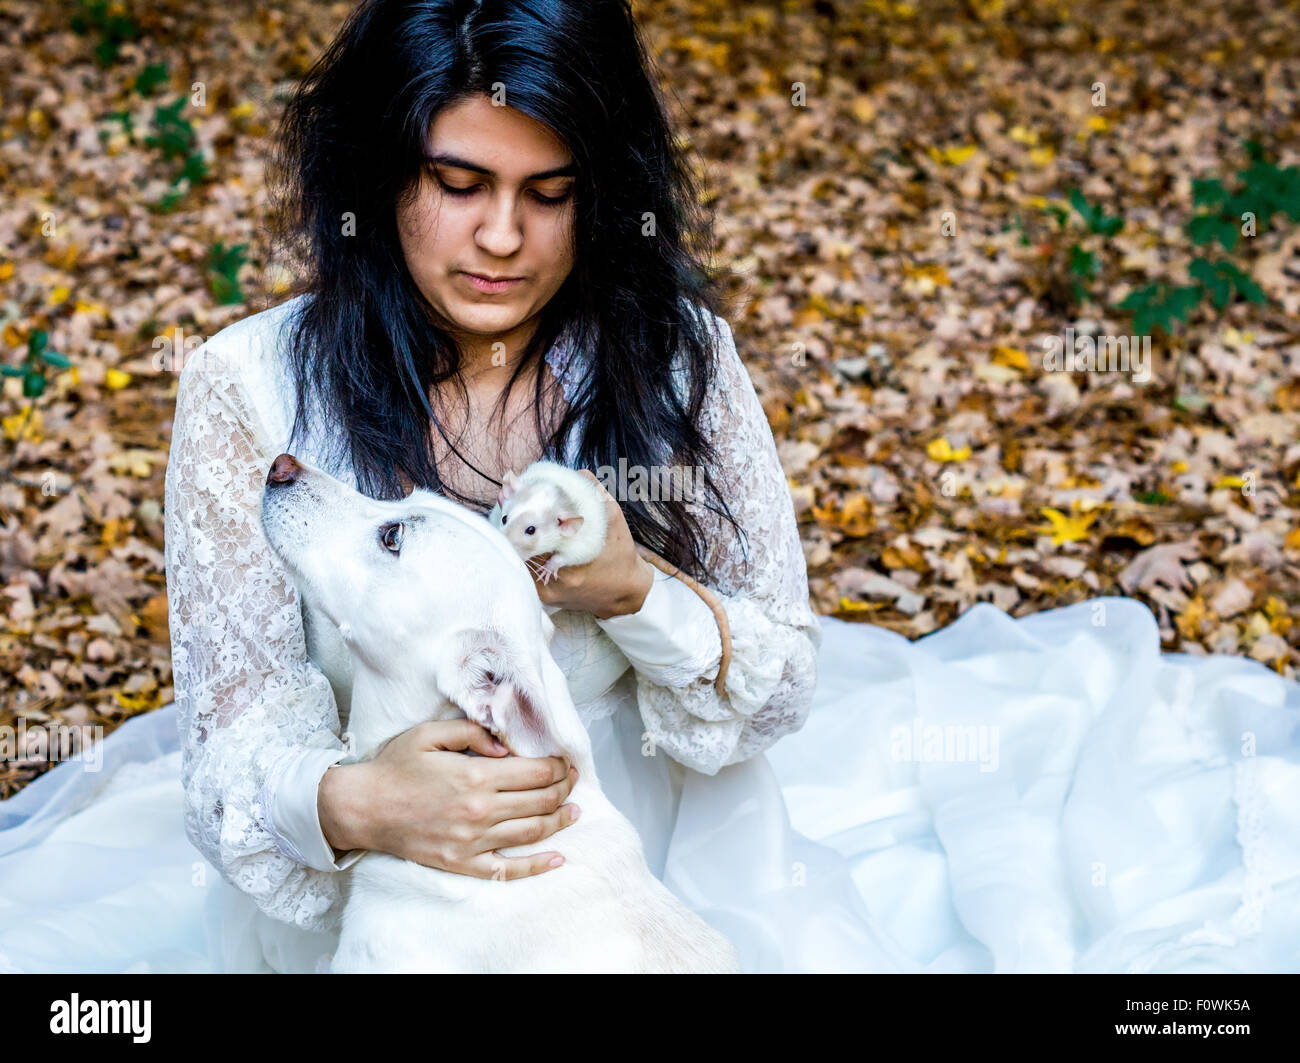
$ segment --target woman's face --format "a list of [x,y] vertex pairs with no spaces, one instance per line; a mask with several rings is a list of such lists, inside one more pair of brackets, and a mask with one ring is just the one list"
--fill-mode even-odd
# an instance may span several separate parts
[[[432,125],[427,155],[432,161],[412,202],[397,209],[397,224],[404,256],[414,281],[457,340],[474,348],[501,338],[511,354],[531,333],[535,317],[561,286],[571,270],[576,169],[571,155],[546,126],[511,108],[494,106],[486,96],[476,96],[444,108]],[[518,279],[497,289],[475,284],[469,274]]]

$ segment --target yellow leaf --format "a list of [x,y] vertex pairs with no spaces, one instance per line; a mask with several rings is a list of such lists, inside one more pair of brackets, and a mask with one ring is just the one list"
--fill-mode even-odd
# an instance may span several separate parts
[[152,471],[152,464],[157,458],[152,451],[137,449],[130,449],[111,456],[108,461],[110,470],[117,475],[129,474],[138,478],[148,478]]
[[1235,476],[1225,476],[1216,482],[1213,489],[1216,490],[1227,488],[1232,489],[1240,489],[1246,486],[1246,482],[1243,478]]
[[876,117],[877,111],[873,102],[869,96],[861,95],[856,97],[851,105],[851,110],[855,118],[864,123],[870,122]]
[[1031,149],[1029,156],[1031,162],[1037,166],[1045,166],[1053,160],[1055,155],[1054,149],[1049,146]]
[[255,111],[255,106],[251,101],[247,101],[232,108],[229,113],[231,118],[240,119],[251,116]]
[[1181,474],[1187,472],[1189,467],[1186,462],[1180,460],[1173,463],[1170,468],[1170,471],[1175,474]]
[[1092,131],[1099,132],[1105,132],[1108,128],[1109,124],[1106,118],[1100,115],[1095,115],[1090,117],[1087,123],[1087,128]]
[[948,165],[959,165],[969,160],[976,150],[976,146],[972,144],[953,146],[940,150],[932,146],[928,148],[928,152],[935,161]]
[[70,294],[70,290],[65,286],[56,286],[50,293],[47,299],[47,306],[56,306],[61,304],[66,301]]
[[1201,622],[1208,617],[1208,611],[1199,593],[1189,601],[1183,613],[1174,617],[1175,624],[1183,638],[1193,640],[1199,638],[1201,631]]
[[1037,526],[1034,530],[1053,536],[1053,544],[1058,546],[1064,543],[1086,540],[1089,527],[1100,515],[1096,511],[1079,516],[1068,516],[1055,508],[1041,507],[1040,512],[1048,518],[1049,524]]
[[13,277],[15,269],[14,263],[11,261],[0,264],[0,281],[7,280]]
[[39,443],[43,437],[43,421],[40,409],[33,410],[28,414],[30,407],[2,419],[4,437],[11,441],[18,441],[20,430],[23,438]]
[[105,386],[112,390],[118,390],[127,386],[133,378],[131,374],[110,367],[106,371],[104,380]]
[[839,606],[837,612],[841,614],[852,615],[873,611],[879,607],[878,605],[871,603],[856,601],[852,601],[845,597],[840,597]]
[[1029,370],[1029,360],[1026,352],[1017,348],[999,345],[994,348],[993,355],[994,363],[1022,370]]
[[1284,544],[1287,549],[1292,550],[1300,551],[1300,528],[1296,528],[1287,534],[1284,540]]
[[945,437],[940,437],[927,444],[927,454],[931,459],[941,462],[960,462],[969,458],[972,450],[968,444],[955,451]]
[[1008,133],[1010,139],[1027,146],[1038,146],[1038,134],[1019,125],[1015,125]]
[[930,282],[934,285],[944,287],[951,286],[951,281],[945,267],[937,264],[925,264],[920,266],[904,265],[904,273],[907,277]]
[[160,689],[150,692],[146,692],[136,695],[128,695],[119,691],[113,696],[120,707],[134,713],[141,713],[158,707],[160,700]]
[[871,502],[863,495],[854,495],[848,500],[839,516],[839,527],[846,534],[853,537],[864,537],[873,529]]
[[128,518],[110,518],[105,522],[101,535],[101,545],[110,547],[118,545],[125,541],[130,529]]

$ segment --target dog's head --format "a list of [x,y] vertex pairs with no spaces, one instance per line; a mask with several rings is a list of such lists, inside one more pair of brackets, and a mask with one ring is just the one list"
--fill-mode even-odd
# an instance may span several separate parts
[[300,592],[334,624],[351,653],[355,670],[351,730],[386,739],[420,722],[466,715],[495,734],[519,756],[572,755],[587,742],[564,679],[546,647],[553,630],[522,560],[484,518],[432,492],[418,488],[402,501],[379,501],[367,497],[320,470],[281,453],[270,467],[262,499],[261,518],[267,540],[290,572]]

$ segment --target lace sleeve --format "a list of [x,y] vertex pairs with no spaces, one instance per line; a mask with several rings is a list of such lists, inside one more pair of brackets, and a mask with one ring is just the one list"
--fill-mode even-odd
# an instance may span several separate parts
[[[720,646],[711,614],[704,612],[714,637],[693,639],[694,652],[687,650],[668,663],[649,666],[629,654],[635,669],[639,709],[651,740],[678,761],[706,775],[760,753],[778,739],[802,726],[811,707],[821,629],[809,600],[806,569],[792,501],[773,437],[752,383],[739,358],[729,324],[717,316],[719,370],[702,416],[702,427],[718,453],[715,479],[748,543],[748,564],[736,532],[721,517],[699,509],[708,540],[706,584],[720,596],[731,628],[732,655],[722,695],[713,688],[720,661]],[[620,641],[619,616],[599,623],[616,642]],[[675,639],[665,630],[664,643]]]
[[253,426],[257,421],[237,375],[222,365],[213,339],[197,351],[180,376],[165,488],[165,551],[175,697],[181,743],[186,832],[191,841],[231,884],[250,895],[270,917],[307,929],[322,930],[336,927],[341,893],[337,876],[305,865],[292,844],[276,831],[272,817],[276,781],[289,764],[331,748],[342,755],[337,705],[328,679],[308,658],[298,592],[264,537],[260,522],[260,492],[271,457],[261,452]]

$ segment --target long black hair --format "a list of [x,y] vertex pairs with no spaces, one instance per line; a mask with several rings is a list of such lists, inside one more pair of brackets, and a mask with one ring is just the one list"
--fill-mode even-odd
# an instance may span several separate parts
[[[651,72],[653,65],[626,0],[363,0],[297,87],[280,121],[270,169],[274,226],[303,271],[299,290],[311,293],[287,344],[298,404],[291,439],[300,433],[316,399],[330,430],[344,441],[360,490],[374,498],[393,499],[420,485],[482,509],[442,481],[434,457],[433,432],[445,432],[429,400],[430,388],[448,382],[463,389],[457,345],[435,322],[406,265],[398,237],[396,209],[419,189],[431,125],[443,107],[506,85],[509,105],[547,126],[570,151],[578,167],[572,272],[539,315],[538,326],[506,390],[561,337],[589,355],[585,373],[558,424],[543,424],[543,376],[537,372],[534,408],[546,458],[560,456],[571,433],[578,468],[675,466],[699,470],[696,499],[619,499],[633,537],[692,575],[702,578],[707,536],[699,518],[706,510],[740,533],[711,475],[716,458],[698,422],[716,367],[708,314],[722,313],[721,274],[703,256],[712,248],[712,214],[705,209]],[[681,396],[671,383],[674,366],[685,373]],[[654,235],[642,235],[648,212],[653,215]],[[356,220],[353,233],[343,223],[349,211]]]

